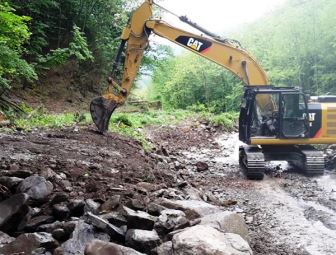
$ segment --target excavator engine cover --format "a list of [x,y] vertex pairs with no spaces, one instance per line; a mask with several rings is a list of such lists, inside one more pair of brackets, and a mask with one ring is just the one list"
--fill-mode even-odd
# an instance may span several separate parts
[[90,106],[90,111],[93,121],[96,125],[99,131],[99,132],[103,133],[108,130],[109,123],[111,116],[114,111],[118,106],[118,104],[103,97],[97,97],[92,100]]

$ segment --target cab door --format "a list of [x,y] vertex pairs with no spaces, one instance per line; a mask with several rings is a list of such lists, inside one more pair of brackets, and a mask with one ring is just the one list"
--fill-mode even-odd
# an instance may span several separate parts
[[247,89],[242,100],[241,104],[239,120],[239,140],[247,144],[251,143],[250,142],[251,134],[251,126],[253,113],[253,109],[255,102],[255,92],[252,90]]
[[303,93],[281,93],[281,132],[282,138],[307,138],[309,135],[309,116],[308,112],[307,101]]

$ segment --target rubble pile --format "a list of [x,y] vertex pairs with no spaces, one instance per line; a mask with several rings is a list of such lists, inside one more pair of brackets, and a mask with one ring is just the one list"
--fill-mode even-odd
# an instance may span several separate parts
[[18,253],[27,254],[52,254],[59,255],[92,254],[96,255],[111,254],[156,254],[160,255],[197,254],[235,254],[239,255],[252,254],[248,232],[244,218],[235,212],[227,211],[229,203],[221,201],[198,188],[187,178],[199,172],[206,173],[209,167],[204,161],[186,162],[182,154],[170,152],[160,145],[151,152],[145,152],[137,142],[113,135],[103,137],[88,130],[65,130],[35,132],[28,134],[0,135],[0,143],[4,149],[0,154],[0,254],[6,255]]
[[[9,193],[0,201],[0,254],[7,255],[22,252],[26,254],[148,254],[164,255],[169,254],[253,254],[249,245],[248,230],[243,218],[235,212],[230,212],[200,200],[183,200],[167,199],[156,195],[162,195],[162,191],[155,192],[156,196],[146,201],[130,199],[123,203],[119,194],[104,200],[98,198],[94,199],[71,198],[66,192],[60,193],[53,193],[54,186],[52,182],[44,177],[33,174],[25,178],[20,174],[12,174],[0,177],[2,190]],[[150,188],[150,183],[139,183],[139,189],[143,192],[149,192],[145,187]],[[183,197],[187,197],[185,187],[174,190]],[[170,187],[170,193],[174,189]]]

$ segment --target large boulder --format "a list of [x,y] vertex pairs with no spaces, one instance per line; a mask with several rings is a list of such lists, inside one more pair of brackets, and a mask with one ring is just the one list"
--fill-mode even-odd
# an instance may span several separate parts
[[94,240],[90,242],[86,246],[84,255],[145,255],[130,248],[126,247],[113,243],[109,242],[105,242],[98,240]]
[[201,219],[201,225],[205,225],[210,226],[216,229],[226,233],[232,233],[240,235],[241,237],[247,241],[249,241],[248,234],[248,229],[243,217],[234,212],[225,211],[223,212],[217,213],[205,216]]
[[132,229],[128,231],[127,230],[126,239],[126,245],[137,250],[141,252],[148,253],[152,252],[150,251],[159,245],[160,245],[160,239],[156,231],[138,230]]
[[72,234],[71,239],[62,244],[62,250],[64,254],[69,255],[82,255],[84,252],[86,245],[86,244],[95,239],[98,239],[104,241],[109,241],[110,239],[109,235],[104,233],[97,232],[94,227],[88,224],[81,220],[79,220]]
[[48,197],[52,192],[53,191],[53,187],[52,183],[48,181],[43,177],[37,175],[33,175],[23,180],[18,187],[19,192],[28,194],[31,198],[32,199],[37,201],[42,202],[46,201]]
[[52,250],[56,248],[58,244],[56,240],[52,238],[51,234],[47,233],[39,232],[41,233],[30,233],[22,234],[13,241],[11,243],[7,244],[0,248],[0,254],[4,255],[21,254],[32,254],[33,251],[39,248],[44,248],[47,250]]
[[246,241],[238,235],[230,233],[223,233],[209,226],[198,225],[187,229],[186,230],[175,235],[172,240],[173,246],[173,254],[176,255],[251,255],[253,254],[251,249]]
[[17,194],[12,196],[8,199],[0,203],[0,230],[9,231],[15,230],[18,225],[19,225],[21,217],[22,218],[28,211],[28,207],[26,206],[27,200],[28,202],[29,197],[28,195],[23,193],[24,194]]
[[155,202],[167,208],[172,209],[180,210],[184,212],[189,220],[193,220],[197,218],[216,213],[221,211],[221,209],[215,206],[208,203],[202,201],[192,200],[173,200],[163,199],[159,199]]

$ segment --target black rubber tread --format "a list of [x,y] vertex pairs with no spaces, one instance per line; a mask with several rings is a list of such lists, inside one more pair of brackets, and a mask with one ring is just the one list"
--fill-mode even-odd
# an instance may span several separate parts
[[313,176],[322,175],[324,174],[325,166],[325,159],[322,151],[317,150],[317,149],[312,148],[310,149],[302,149],[301,151],[305,156],[306,160],[304,165],[305,165],[304,171],[306,175]]
[[265,166],[265,162],[264,155],[261,149],[260,149],[256,147],[245,146],[240,148],[239,157],[239,163],[241,168],[244,172],[247,178],[251,180],[261,180],[264,178]]

